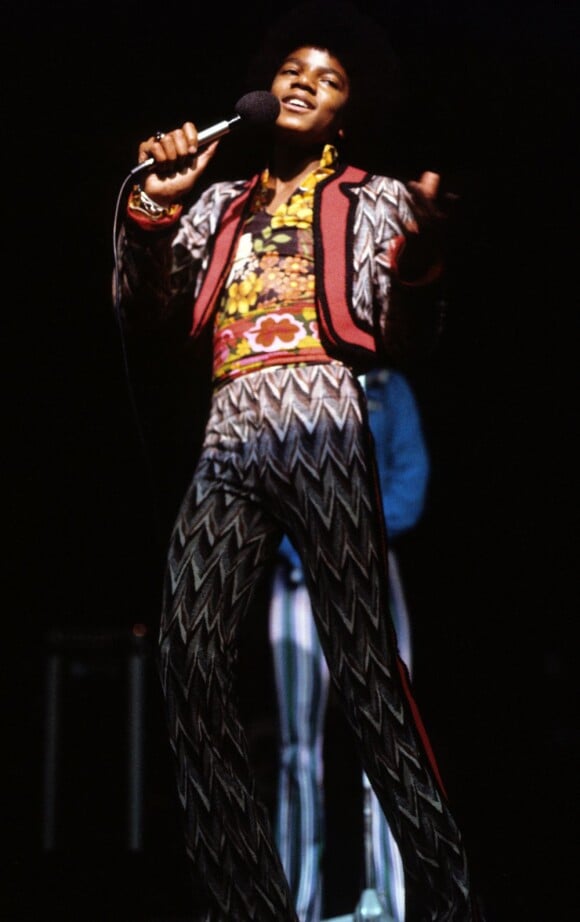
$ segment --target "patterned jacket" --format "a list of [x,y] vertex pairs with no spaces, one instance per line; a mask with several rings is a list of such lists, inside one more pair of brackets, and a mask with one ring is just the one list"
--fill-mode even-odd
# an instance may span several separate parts
[[[396,361],[405,350],[405,317],[408,286],[403,286],[397,279],[397,256],[406,238],[417,230],[408,192],[402,182],[346,166],[318,184],[315,191],[313,227],[316,264],[316,301],[321,339],[328,353],[359,371]],[[122,231],[119,246],[123,311],[132,326],[153,326],[170,315],[186,300],[191,306],[190,336],[196,339],[211,321],[246,214],[246,207],[259,176],[250,180],[224,181],[211,184],[175,224],[148,231],[128,221]]]

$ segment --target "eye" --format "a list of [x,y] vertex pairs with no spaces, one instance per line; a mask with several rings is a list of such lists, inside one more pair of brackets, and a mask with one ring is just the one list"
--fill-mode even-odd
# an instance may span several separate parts
[[338,78],[332,74],[327,75],[322,75],[321,82],[325,83],[329,85],[335,89],[341,89],[341,84]]

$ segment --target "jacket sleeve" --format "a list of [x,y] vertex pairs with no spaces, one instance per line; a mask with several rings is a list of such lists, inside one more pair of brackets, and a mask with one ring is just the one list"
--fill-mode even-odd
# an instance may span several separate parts
[[208,262],[212,239],[218,224],[222,204],[234,187],[233,183],[217,183],[206,189],[195,203],[174,222],[156,228],[153,222],[148,228],[140,225],[127,214],[120,230],[117,249],[118,279],[114,279],[114,286],[119,285],[121,311],[128,328],[143,331],[155,329],[173,317],[187,303],[192,305]]
[[378,338],[389,364],[395,365],[427,355],[437,343],[441,329],[443,315],[442,311],[441,282],[443,267],[439,256],[424,266],[424,271],[410,283],[400,276],[399,269],[403,253],[418,237],[417,223],[414,215],[410,196],[404,184],[398,181],[378,178],[374,215],[374,255],[372,271],[372,300],[375,316],[378,320]]

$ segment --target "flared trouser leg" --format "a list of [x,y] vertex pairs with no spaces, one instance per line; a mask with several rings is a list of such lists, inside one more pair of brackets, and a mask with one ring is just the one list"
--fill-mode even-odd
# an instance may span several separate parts
[[284,528],[301,553],[320,641],[348,721],[360,748],[363,766],[397,840],[405,867],[408,922],[471,922],[473,916],[465,852],[410,690],[407,672],[399,658],[388,608],[387,550],[370,433],[364,419],[364,395],[348,369],[332,366],[312,366],[304,368],[277,368],[250,374],[228,384],[215,393],[200,461],[176,522],[169,550],[160,641],[162,683],[166,697],[170,740],[176,756],[178,788],[185,815],[187,851],[202,875],[219,919],[279,922],[295,918],[289,890],[264,807],[257,801],[245,740],[233,696],[237,636],[256,587],[272,559]]
[[[371,849],[375,888],[384,895],[388,911],[394,922],[405,922],[405,898],[404,871],[399,849],[395,838],[390,830],[378,798],[370,786],[368,779],[363,772],[363,782],[366,798],[368,794],[371,815],[370,832],[372,845]],[[388,555],[389,591],[390,611],[397,638],[398,652],[410,675],[412,668],[412,629],[397,557],[393,549],[389,548]]]

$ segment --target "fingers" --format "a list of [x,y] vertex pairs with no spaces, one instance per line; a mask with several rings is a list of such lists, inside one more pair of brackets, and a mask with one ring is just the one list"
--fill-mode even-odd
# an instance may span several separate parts
[[179,161],[184,162],[186,158],[195,156],[197,152],[197,131],[192,122],[186,122],[182,127],[168,132],[158,132],[139,145],[139,162],[144,162],[148,157],[152,156],[158,164],[176,165]]
[[198,148],[197,135],[197,130],[192,122],[185,122],[182,128],[182,132],[188,146],[187,154],[195,154]]
[[421,177],[418,184],[426,198],[435,198],[438,192],[440,181],[440,174],[433,172],[427,171],[422,173]]
[[433,202],[437,199],[440,181],[440,174],[433,172],[427,171],[422,173],[420,179],[416,181],[409,181],[408,186],[415,196],[418,196],[428,202]]
[[440,174],[430,171],[425,171],[421,175],[419,180],[409,181],[407,185],[412,197],[414,214],[420,231],[434,230],[445,221],[446,216],[438,201],[440,182]]
[[164,205],[178,201],[189,192],[212,158],[220,141],[215,141],[198,152],[198,135],[194,123],[186,122],[180,128],[167,132],[157,132],[139,145],[139,163],[154,159],[154,164],[144,177],[141,184],[144,191],[159,204]]

